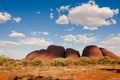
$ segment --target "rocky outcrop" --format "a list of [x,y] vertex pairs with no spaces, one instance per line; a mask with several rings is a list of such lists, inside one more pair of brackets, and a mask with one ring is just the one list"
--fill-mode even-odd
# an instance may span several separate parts
[[65,57],[66,58],[76,59],[80,57],[79,51],[75,50],[71,48],[67,48],[66,50]]
[[[38,58],[44,60],[50,61],[51,59],[58,58],[67,58],[76,59],[80,57],[79,51],[75,50],[71,48],[67,48],[65,51],[65,48],[61,46],[51,45],[50,46],[49,45],[47,49],[45,49],[37,50],[30,53],[26,56],[24,60],[31,60],[35,58]],[[120,57],[116,55],[112,52],[103,48],[100,48],[95,45],[88,45],[90,46],[86,46],[83,50],[82,55],[82,57],[86,56],[84,57],[91,57],[89,58],[94,57],[100,58],[104,56],[108,56],[114,59],[120,59]]]
[[61,46],[51,45],[49,46],[48,46],[47,50],[49,54],[49,56],[51,56],[53,58],[57,58],[62,57],[60,58],[65,58],[65,51],[64,47]]
[[49,46],[48,46],[47,50],[43,49],[39,50],[35,50],[35,51],[29,53],[24,60],[31,60],[35,58],[39,58],[43,60],[50,60],[56,58],[61,58],[59,57],[64,58],[65,58],[65,51],[64,47],[61,46],[51,45]]
[[82,54],[82,56],[89,57],[96,57],[100,58],[104,56],[103,55],[100,49],[98,49],[100,48],[94,45],[89,45],[91,46],[86,46],[83,51]]
[[100,48],[101,52],[102,52],[103,56],[109,56],[111,58],[116,59],[120,59],[120,57],[116,55],[114,55],[116,54],[106,49],[102,48]]
[[47,50],[43,49],[39,50],[36,50],[30,53],[26,56],[25,60],[31,60],[35,58],[46,59],[48,58],[48,54]]

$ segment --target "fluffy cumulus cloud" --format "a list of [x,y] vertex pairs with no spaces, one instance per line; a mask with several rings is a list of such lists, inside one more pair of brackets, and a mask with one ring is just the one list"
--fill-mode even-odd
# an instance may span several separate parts
[[42,38],[27,38],[20,41],[21,46],[22,45],[26,45],[37,46],[47,46],[52,44],[53,42],[46,40]]
[[20,17],[15,17],[17,18],[13,18],[14,21],[18,23],[22,20],[21,19]]
[[76,25],[80,25],[83,26],[83,29],[95,30],[99,28],[97,27],[104,26],[110,26],[112,24],[116,24],[116,20],[112,18],[115,16],[113,15],[117,15],[119,13],[119,9],[111,9],[108,7],[100,7],[93,1],[89,1],[88,3],[84,3],[78,6],[74,7],[70,9],[69,10],[67,15],[63,20],[63,16],[61,20],[61,17],[59,17],[58,21],[60,21],[60,22],[64,20],[66,20],[67,24],[70,22],[71,23]]
[[19,45],[20,44],[15,42],[9,41],[0,41],[0,48],[3,48],[15,46]]
[[56,21],[57,24],[68,24],[69,23],[68,18],[66,15],[61,15]]
[[63,39],[68,42],[72,42],[76,43],[87,44],[93,42],[97,40],[95,37],[85,34],[81,35],[83,34],[80,34],[76,35],[70,35],[62,36]]
[[100,46],[103,47],[107,48],[113,51],[114,52],[116,52],[119,56],[120,54],[120,34],[118,34],[116,35],[110,36],[108,39],[101,42]]
[[12,17],[9,13],[5,12],[0,12],[0,24],[5,23],[10,20],[11,20],[11,16]]
[[13,31],[10,32],[12,33],[8,35],[11,37],[16,38],[25,38],[25,35],[22,33],[17,32]]

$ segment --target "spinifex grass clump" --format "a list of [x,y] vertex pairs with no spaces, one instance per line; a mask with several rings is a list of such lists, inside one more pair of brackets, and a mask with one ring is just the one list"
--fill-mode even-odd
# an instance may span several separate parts
[[44,62],[41,60],[37,58],[36,58],[32,60],[28,63],[32,66],[40,66],[44,65]]
[[53,66],[66,66],[73,65],[73,60],[71,59],[59,58],[55,58],[57,59],[54,59],[49,63]]

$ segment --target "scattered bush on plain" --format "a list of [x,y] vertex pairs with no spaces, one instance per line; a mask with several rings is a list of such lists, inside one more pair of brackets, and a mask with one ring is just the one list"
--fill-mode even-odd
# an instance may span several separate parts
[[92,64],[120,64],[120,60],[115,59],[111,59],[111,58],[106,56],[102,58],[95,58],[81,57],[75,60],[67,58],[56,58],[49,62],[45,62],[37,58],[34,59],[30,61],[24,61],[9,59],[9,58],[4,56],[0,56],[0,66],[4,66],[9,68],[10,67],[15,67],[22,66],[20,67],[35,66],[43,66],[47,65],[54,66],[82,66]]

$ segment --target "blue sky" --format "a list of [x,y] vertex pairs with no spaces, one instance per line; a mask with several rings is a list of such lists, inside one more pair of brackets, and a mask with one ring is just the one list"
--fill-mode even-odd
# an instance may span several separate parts
[[66,48],[70,47],[80,51],[81,54],[83,49],[83,48],[88,45],[98,45],[99,47],[103,47],[110,50],[114,52],[118,55],[120,56],[120,13],[119,15],[120,5],[119,6],[120,1],[118,0],[67,0],[46,0],[42,1],[38,0],[0,0],[0,55],[4,55],[15,59],[21,59],[25,57],[28,53],[34,50],[38,50],[44,48],[46,49],[48,45],[54,44],[63,46]]

